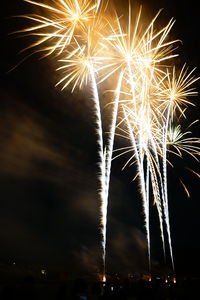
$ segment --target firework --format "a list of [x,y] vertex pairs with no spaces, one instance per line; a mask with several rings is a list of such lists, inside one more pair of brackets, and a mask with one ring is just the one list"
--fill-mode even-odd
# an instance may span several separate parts
[[[184,153],[185,154],[190,156],[193,158],[199,163],[199,161],[198,157],[200,153],[200,139],[195,137],[191,136],[192,132],[187,130],[183,132],[180,124],[175,126],[171,124],[168,131],[167,140],[167,151],[179,157],[179,158],[183,158]],[[188,198],[191,196],[187,187],[181,179],[179,179],[182,186]],[[199,178],[200,178],[200,174],[194,170],[193,170],[189,168],[185,168],[188,169],[188,170]],[[189,125],[188,128],[198,121],[199,120],[196,120]]]
[[[143,203],[145,219],[145,226],[147,234],[149,263],[150,267],[150,239],[149,226],[148,189],[147,184],[149,176],[149,172],[147,170],[147,181],[145,185],[144,151],[143,146],[146,142],[148,145],[149,135],[144,133],[144,124],[151,124],[147,121],[154,117],[152,111],[152,103],[149,102],[149,92],[163,74],[167,75],[157,65],[176,56],[175,54],[172,54],[173,44],[177,41],[165,41],[174,23],[173,19],[164,27],[160,31],[156,32],[154,28],[155,24],[160,12],[155,16],[146,29],[142,31],[140,27],[141,11],[141,7],[134,23],[132,21],[132,13],[131,6],[129,6],[128,26],[124,26],[123,19],[116,17],[115,22],[109,23],[111,32],[109,36],[104,38],[104,43],[105,49],[108,49],[107,58],[103,66],[98,69],[103,72],[101,82],[119,71],[119,77],[117,86],[114,92],[116,96],[114,100],[107,150],[106,171],[106,198],[108,199],[111,164],[116,124],[117,120],[118,106],[120,99],[121,94],[130,94],[129,105],[133,111],[129,115],[133,115],[133,129],[131,124],[128,125],[129,133],[135,141],[133,144],[137,143],[137,148],[135,145],[135,154],[138,150],[137,159]],[[158,181],[155,176],[155,169],[153,172],[153,163],[154,159],[149,163],[147,169],[152,171],[150,172],[154,185],[154,197],[158,208],[163,246],[165,250],[163,234],[162,218],[161,199],[158,187]],[[154,145],[154,154],[158,157],[155,141],[152,131],[150,140]],[[128,116],[125,115],[126,123],[128,123]],[[125,88],[129,92],[124,92]],[[148,137],[145,142],[144,137]]]
[[[160,10],[145,28],[142,20],[142,7],[134,14],[130,2],[127,17],[119,17],[116,12],[114,17],[105,16],[106,5],[100,0],[53,0],[51,5],[46,2],[38,2],[30,0],[23,0],[40,10],[40,14],[32,14],[21,16],[31,22],[31,26],[16,32],[33,37],[37,40],[22,51],[33,48],[33,52],[43,52],[45,57],[52,54],[57,57],[60,65],[57,69],[61,77],[55,86],[60,86],[64,89],[70,87],[72,92],[77,88],[82,89],[89,85],[93,95],[92,99],[94,110],[99,159],[99,174],[101,210],[101,225],[104,271],[104,280],[105,275],[107,212],[111,171],[111,166],[116,128],[121,131],[119,135],[129,141],[129,145],[120,149],[120,153],[116,157],[126,153],[131,153],[131,158],[123,165],[136,164],[137,170],[134,179],[138,178],[143,207],[145,228],[147,237],[149,272],[151,267],[149,210],[151,191],[153,196],[153,202],[156,206],[158,212],[164,256],[166,255],[166,243],[164,233],[166,228],[172,266],[174,270],[174,263],[170,229],[168,199],[167,172],[168,154],[168,151],[180,157],[185,153],[190,155],[196,159],[199,154],[199,138],[190,137],[190,130],[182,134],[180,122],[181,117],[186,117],[187,107],[193,104],[189,97],[197,95],[192,85],[199,79],[194,76],[194,69],[189,71],[185,64],[179,72],[172,63],[178,54],[174,54],[175,45],[178,40],[169,40],[169,34],[175,22],[172,18],[166,26],[156,29],[156,25],[161,12]],[[105,81],[115,76],[115,83],[112,87],[112,110],[110,118],[109,137],[104,145],[99,92],[97,84]],[[182,180],[182,185],[189,197],[189,192]],[[119,111],[122,112],[122,119],[118,122]],[[191,170],[195,175],[200,176],[197,172]]]
[[23,51],[33,48],[36,48],[33,53],[38,52],[44,52],[46,56],[53,54],[59,57],[62,53],[62,58],[58,59],[61,66],[56,69],[61,73],[62,71],[62,77],[55,86],[62,85],[62,90],[71,85],[72,93],[77,86],[80,89],[90,84],[93,96],[94,113],[96,122],[96,127],[99,161],[99,170],[98,175],[100,183],[100,187],[99,191],[101,202],[101,223],[103,239],[103,251],[104,271],[105,269],[105,233],[106,223],[104,193],[105,195],[105,163],[102,126],[100,105],[97,84],[96,80],[99,62],[96,57],[100,55],[102,49],[99,45],[103,30],[107,23],[102,21],[102,11],[104,8],[101,4],[101,0],[64,0],[52,1],[52,5],[49,5],[44,2],[37,2],[29,0],[23,0],[41,9],[41,15],[35,14],[20,16],[31,21],[34,25],[25,29],[15,32],[16,33],[24,33],[38,39]]
[[71,48],[71,50],[66,51],[66,58],[60,59],[62,66],[58,68],[58,70],[64,72],[62,78],[56,85],[64,84],[62,88],[63,89],[72,84],[72,93],[77,86],[81,89],[89,83],[91,83],[92,91],[93,95],[94,109],[96,124],[97,141],[99,148],[98,152],[99,156],[99,169],[100,191],[99,191],[101,203],[100,210],[101,214],[101,218],[100,222],[102,237],[103,258],[104,274],[105,274],[106,241],[107,206],[106,197],[106,182],[105,175],[106,165],[105,167],[106,159],[106,149],[104,154],[103,134],[101,116],[101,111],[98,91],[96,79],[98,74],[98,69],[102,63],[99,58],[102,54],[103,46],[100,46],[101,34],[100,33],[103,29],[105,25],[101,22],[101,18],[97,19],[88,26],[87,32],[83,31],[83,37],[78,40],[74,37],[74,43]]
[[45,4],[45,2],[39,2],[28,0],[23,0],[26,2],[35,6],[39,7],[42,11],[41,15],[35,14],[26,15],[18,16],[30,20],[34,25],[14,33],[25,33],[29,35],[37,37],[37,41],[29,45],[24,51],[31,48],[39,48],[34,52],[45,52],[45,57],[53,53],[57,54],[61,54],[71,42],[74,36],[80,34],[88,25],[95,17],[97,6],[99,7],[100,1],[96,3],[91,0],[64,0],[52,1],[52,5]]
[[[196,95],[196,92],[191,85],[199,79],[193,76],[193,70],[189,73],[184,64],[180,72],[175,72],[175,68],[172,68],[172,75],[167,68],[162,79],[159,74],[159,80],[154,77],[149,88],[145,83],[148,93],[144,97],[139,89],[136,95],[136,99],[144,98],[138,102],[140,106],[136,105],[137,111],[134,113],[134,107],[129,108],[129,104],[122,103],[125,118],[119,124],[125,123],[125,126],[118,126],[121,132],[120,136],[130,140],[132,147],[125,147],[119,150],[125,153],[132,151],[134,153],[128,163],[133,159],[136,163],[138,167],[138,175],[140,179],[141,195],[142,193],[146,227],[149,225],[148,212],[149,173],[150,174],[152,189],[154,197],[154,201],[157,206],[160,223],[161,235],[163,242],[163,249],[165,254],[165,246],[163,226],[163,214],[167,230],[169,247],[173,270],[174,264],[171,240],[169,217],[167,177],[167,151],[168,151],[182,158],[184,152],[198,161],[200,139],[194,137],[190,137],[191,131],[187,130],[183,133],[181,130],[181,124],[173,125],[174,121],[186,116],[186,109],[189,104],[192,104],[188,97]],[[181,179],[181,184],[189,198],[189,191]],[[195,171],[191,170],[195,175],[200,176]],[[146,168],[146,179],[143,173]],[[189,129],[196,121],[188,127]]]

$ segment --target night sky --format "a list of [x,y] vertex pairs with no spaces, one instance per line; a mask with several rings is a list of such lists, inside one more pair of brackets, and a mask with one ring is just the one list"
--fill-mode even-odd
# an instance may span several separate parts
[[[12,71],[7,72],[31,52],[16,54],[30,43],[30,37],[18,38],[8,34],[25,26],[25,21],[9,17],[30,12],[32,7],[21,0],[10,0],[1,2],[2,24],[1,58],[0,153],[0,263],[35,264],[64,269],[70,272],[98,272],[101,268],[100,234],[99,227],[99,200],[97,192],[98,184],[96,176],[97,168],[97,160],[94,121],[90,90],[76,91],[72,94],[69,90],[60,91],[59,87],[55,88],[58,74],[55,70],[56,66],[53,58],[40,59],[39,55],[33,55]],[[131,181],[135,173],[134,166],[120,171],[127,157],[123,157],[113,161],[108,214],[107,257],[107,269],[111,272],[124,272],[145,271],[147,267],[147,252],[141,201],[136,182]],[[183,160],[178,160],[172,157],[175,167],[169,169],[169,199],[172,242],[177,273],[191,273],[200,274],[200,218],[199,179],[187,171],[185,166],[200,171],[197,163],[185,155]],[[172,16],[177,20],[170,36],[183,42],[176,51],[181,55],[177,60],[178,64],[188,63],[191,68],[196,67],[195,75],[200,77],[200,47],[199,38],[200,30],[199,11],[196,2],[172,1],[140,1],[146,13],[153,17],[160,7],[165,9],[160,20],[165,24]],[[151,232],[152,264],[155,271],[163,267],[162,249],[155,205],[151,207]],[[192,98],[197,107],[190,107],[187,124],[199,117],[199,97]],[[179,183],[179,176],[189,186],[191,198],[187,198]],[[107,124],[106,116],[108,112],[104,106],[105,98],[102,105],[104,124]],[[200,136],[198,123],[193,130],[193,136]],[[115,0],[117,8],[129,0]],[[119,147],[122,143],[118,138],[115,147]],[[196,82],[196,88],[200,93],[200,83]]]

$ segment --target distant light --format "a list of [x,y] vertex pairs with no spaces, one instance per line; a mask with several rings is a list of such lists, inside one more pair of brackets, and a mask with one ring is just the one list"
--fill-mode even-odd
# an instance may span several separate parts
[[173,283],[176,284],[176,278],[174,276],[173,281]]
[[13,265],[16,265],[15,261],[14,263],[13,261]]
[[42,269],[41,272],[42,275],[46,275],[47,274],[45,269]]

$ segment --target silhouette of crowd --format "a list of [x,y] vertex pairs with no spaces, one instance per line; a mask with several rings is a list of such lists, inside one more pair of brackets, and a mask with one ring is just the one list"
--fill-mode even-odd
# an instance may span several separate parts
[[200,299],[200,280],[192,280],[186,279],[176,283],[169,281],[167,282],[161,279],[149,281],[140,279],[140,280],[131,281],[127,279],[119,283],[108,282],[104,283],[100,282],[95,282],[89,283],[83,279],[77,279],[69,282],[67,281],[52,283],[46,282],[40,283],[36,282],[32,277],[26,277],[23,282],[19,283],[0,284],[0,300],[12,300],[16,299],[27,300],[73,300],[183,300]]
[[[73,299],[82,300],[144,300],[183,300],[200,299],[200,289],[199,282],[195,281],[185,280],[180,283],[166,282],[160,279],[151,282],[143,280],[139,280],[134,282],[130,282],[127,278],[122,284],[112,284],[108,282],[104,286],[101,284],[94,284],[90,293],[84,285],[76,294],[76,291]],[[81,285],[78,286],[81,287]]]

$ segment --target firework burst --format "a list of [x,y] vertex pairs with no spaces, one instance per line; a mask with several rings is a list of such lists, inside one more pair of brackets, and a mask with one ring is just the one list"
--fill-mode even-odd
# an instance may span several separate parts
[[34,52],[45,52],[45,57],[53,53],[61,54],[71,42],[74,36],[81,33],[83,29],[87,28],[88,24],[95,18],[96,8],[100,5],[100,1],[97,3],[91,0],[64,0],[52,1],[52,5],[45,4],[45,2],[39,2],[28,0],[23,0],[26,2],[40,8],[44,12],[40,14],[42,15],[34,14],[20,16],[33,22],[34,25],[17,32],[20,33],[25,33],[29,35],[37,37],[37,42],[31,44],[25,49],[22,51],[32,48],[36,48],[41,47]]
[[[190,155],[196,159],[199,154],[199,138],[190,137],[190,131],[182,133],[179,121],[183,115],[185,119],[188,106],[193,104],[189,97],[197,95],[192,85],[199,79],[194,76],[194,69],[189,71],[185,64],[179,72],[172,64],[177,54],[173,54],[178,40],[169,40],[169,34],[174,24],[174,19],[170,20],[167,25],[156,30],[160,10],[144,29],[142,18],[142,7],[135,15],[129,1],[129,10],[127,16],[121,18],[116,12],[114,17],[105,16],[106,5],[100,0],[52,0],[51,5],[46,2],[38,2],[30,0],[23,0],[41,12],[20,16],[30,21],[32,26],[16,32],[33,37],[37,40],[22,51],[33,48],[33,52],[43,52],[45,57],[52,54],[57,57],[60,65],[57,70],[62,78],[55,84],[63,89],[70,87],[72,92],[77,88],[82,89],[89,85],[92,91],[92,98],[95,117],[99,159],[99,175],[101,207],[101,224],[104,270],[105,279],[106,239],[107,211],[111,170],[111,165],[116,127],[120,131],[119,135],[129,141],[129,145],[120,149],[121,153],[116,156],[131,152],[131,157],[124,165],[135,164],[137,169],[134,179],[138,178],[142,200],[148,248],[149,272],[151,267],[149,207],[151,192],[158,212],[164,255],[166,255],[165,245],[164,226],[166,226],[167,237],[173,269],[174,264],[170,229],[168,199],[167,172],[168,157],[166,153],[171,152],[180,157],[185,153]],[[109,135],[105,146],[103,137],[101,108],[97,83],[105,81],[114,76],[116,81],[112,87],[112,110],[110,121]],[[122,113],[122,119],[118,122],[120,108]],[[197,172],[191,170],[195,175],[200,176]],[[182,183],[187,193],[189,193],[186,186]]]

